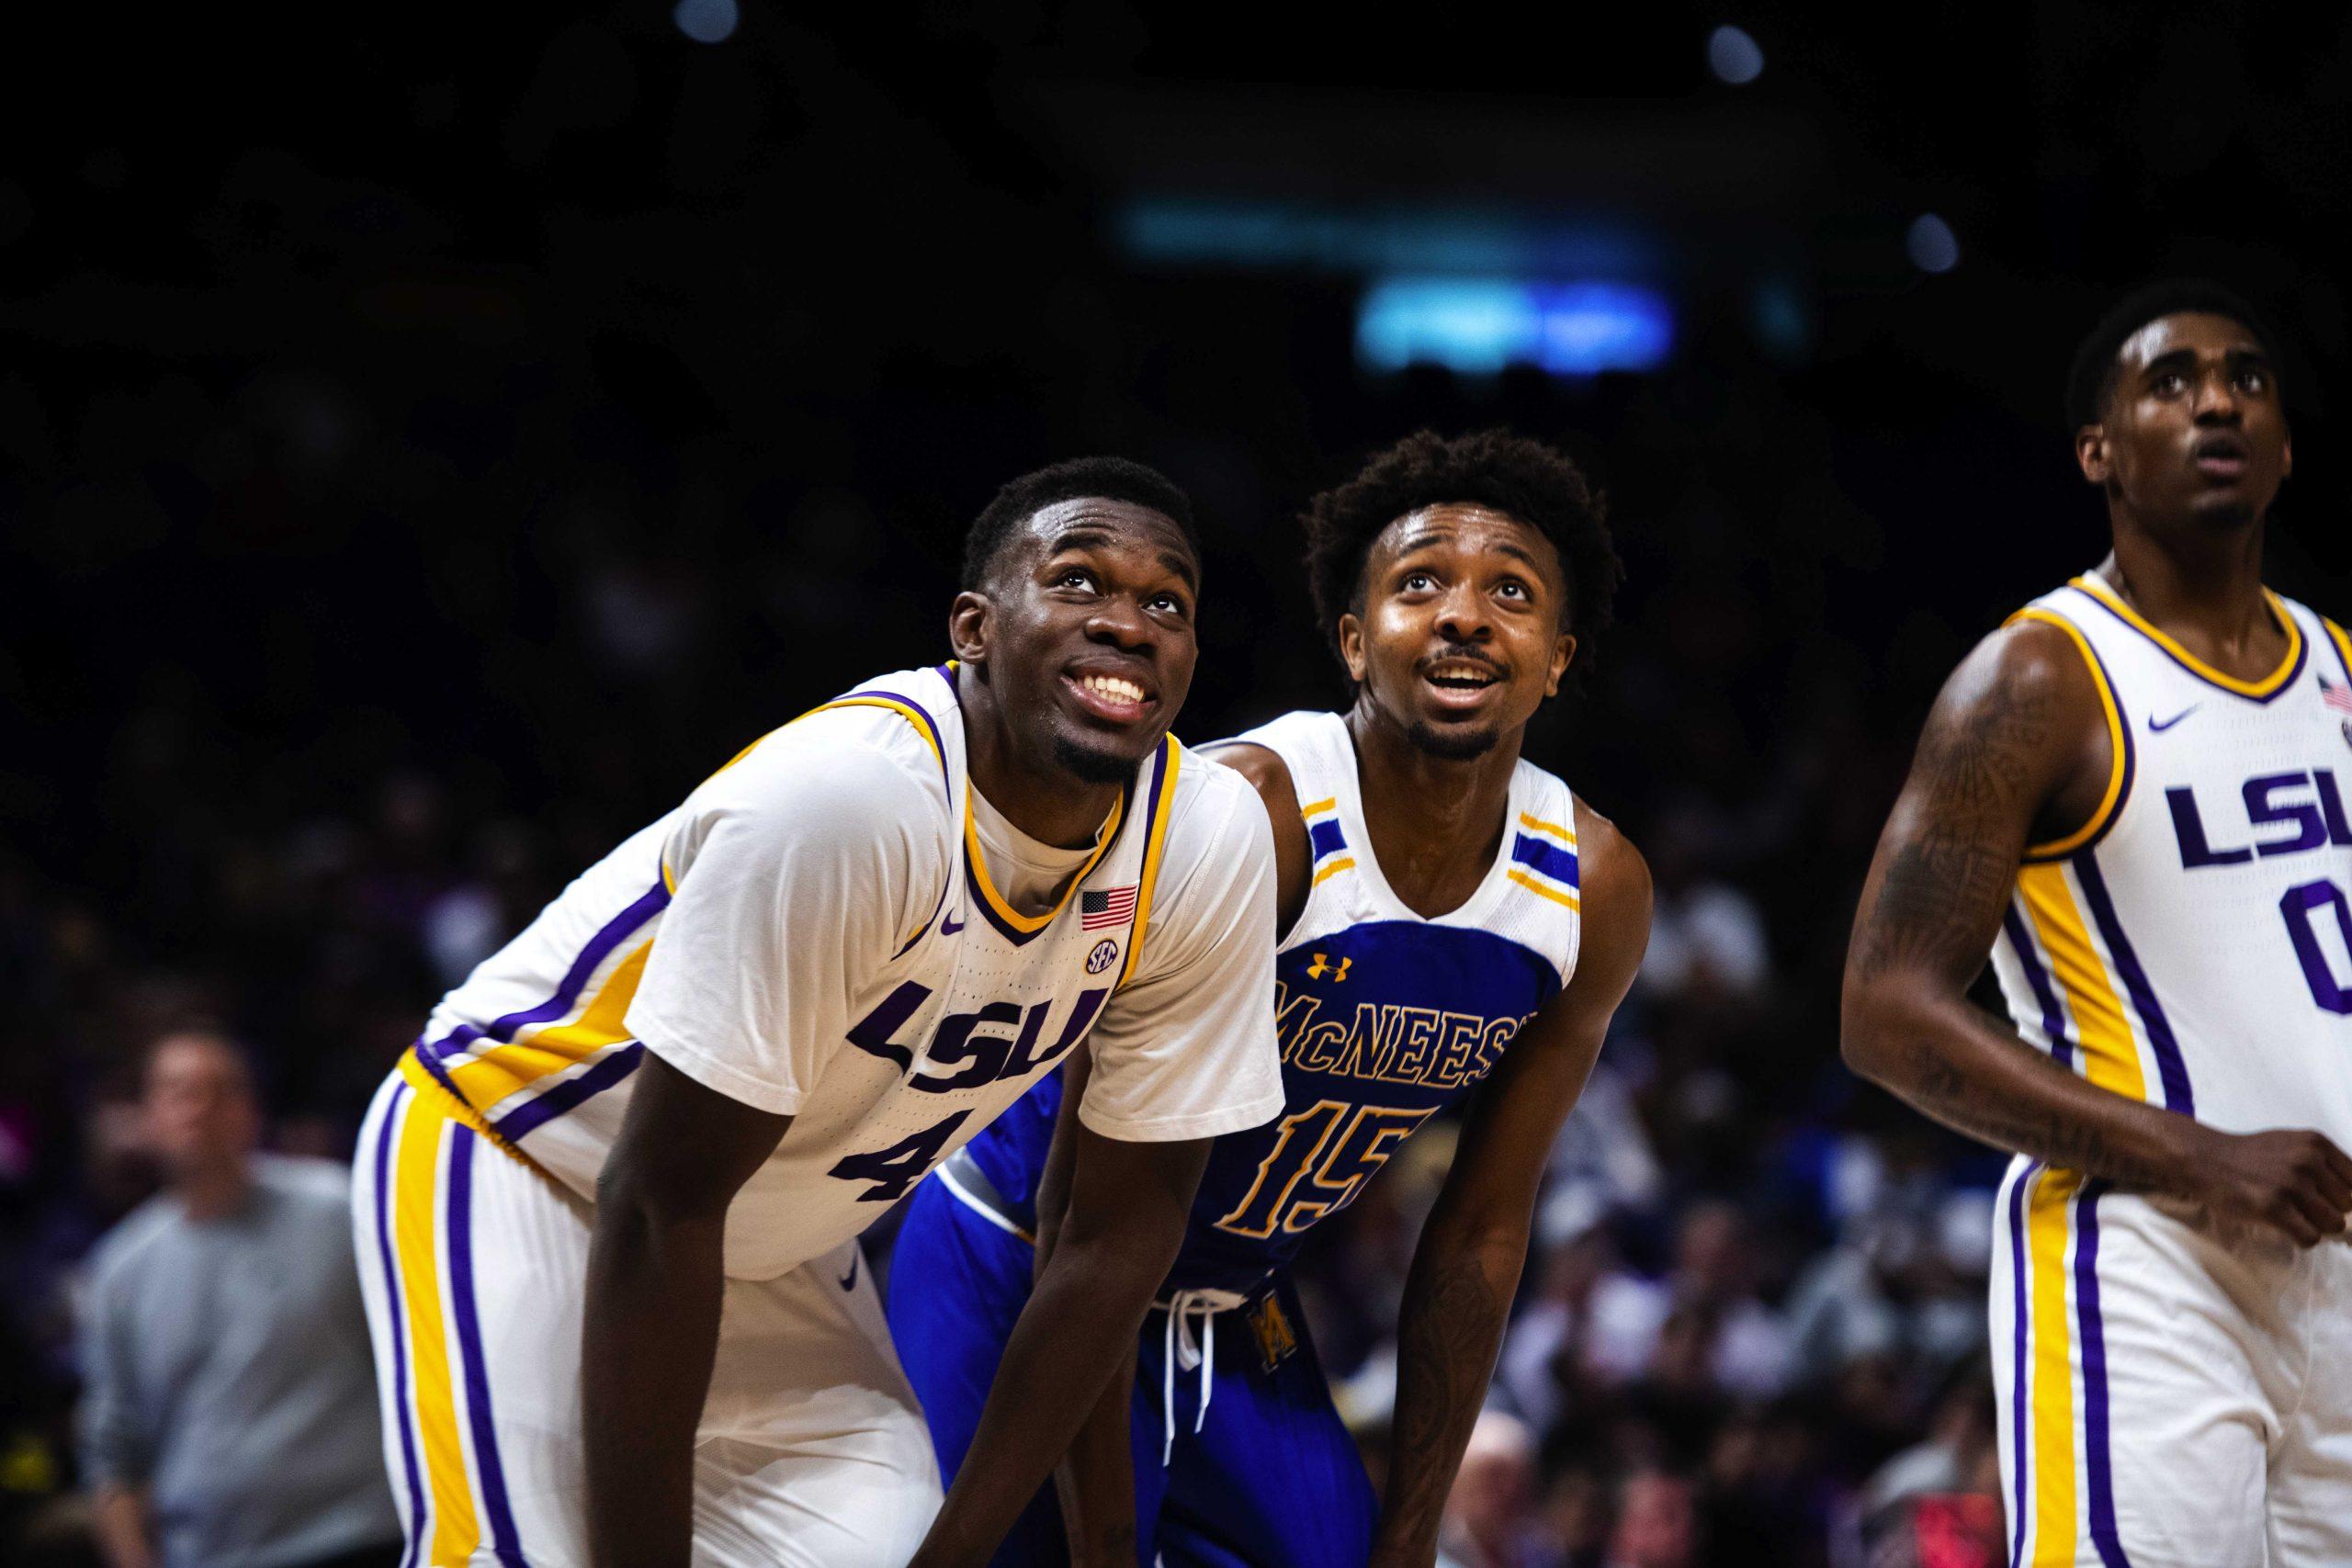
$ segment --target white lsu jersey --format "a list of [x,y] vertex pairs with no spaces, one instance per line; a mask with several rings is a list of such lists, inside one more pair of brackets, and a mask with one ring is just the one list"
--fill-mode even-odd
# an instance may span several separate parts
[[2103,579],[2086,574],[2018,613],[2064,629],[2086,660],[2098,687],[2115,761],[2104,800],[2091,820],[2063,840],[2030,848],[1991,957],[2016,1027],[2025,1038],[2099,1086],[2233,1132],[2312,1127],[2352,1147],[2352,824],[2343,781],[2352,774],[2352,649],[2336,625],[2275,593],[2267,597],[2290,647],[2278,668],[2260,681],[2239,681],[2206,665],[2131,608]]
[[446,998],[401,1070],[413,1086],[453,1094],[479,1125],[591,1201],[645,1050],[729,1098],[794,1120],[776,1150],[741,1190],[728,1215],[726,1271],[767,1280],[854,1236],[1085,1040],[1095,1062],[1080,1117],[1092,1131],[1135,1142],[1203,1138],[1258,1124],[1280,1111],[1283,1092],[1272,1028],[1272,855],[1264,811],[1240,775],[1168,739],[1139,770],[1055,908],[1024,916],[998,892],[972,827],[965,737],[950,665],[886,675],[768,735],[579,878],[526,930]]

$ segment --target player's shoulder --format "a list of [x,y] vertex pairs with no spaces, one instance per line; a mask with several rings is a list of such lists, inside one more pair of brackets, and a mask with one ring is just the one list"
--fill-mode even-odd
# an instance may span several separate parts
[[2098,658],[2075,606],[2046,594],[2015,612],[1974,646],[1949,676],[1938,703],[1939,712],[1954,717],[1990,713],[2021,715],[2075,705],[2096,705],[2104,677]]
[[1623,910],[1630,916],[1637,909],[1640,924],[1646,930],[1652,897],[1652,874],[1641,852],[1613,820],[1599,812],[1582,796],[1568,793],[1577,837],[1580,886],[1587,921]]
[[2348,658],[2352,658],[2352,632],[2347,632],[2344,617],[2331,615],[2304,602],[2273,590],[2273,595],[2291,616],[2301,620],[2308,626],[2313,625]]
[[1217,756],[1195,748],[1181,747],[1168,814],[1169,853],[1173,856],[1180,842],[1207,850],[1251,839],[1253,828],[1263,828],[1266,817],[1258,803],[1259,792],[1252,780],[1224,748]]
[[[772,730],[745,748],[696,788],[688,803],[697,810],[818,811],[820,815],[896,820],[930,809],[944,820],[949,804],[947,739],[927,705],[917,696],[887,696],[862,687]],[[893,686],[912,685],[911,678],[892,682]]]

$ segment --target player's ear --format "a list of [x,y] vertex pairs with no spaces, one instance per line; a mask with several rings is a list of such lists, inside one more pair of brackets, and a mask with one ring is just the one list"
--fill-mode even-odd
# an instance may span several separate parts
[[975,665],[985,664],[987,655],[992,604],[986,594],[977,590],[966,590],[959,592],[952,603],[948,621],[950,645],[958,661]]
[[1577,638],[1570,633],[1564,631],[1557,637],[1549,664],[1545,694],[1547,697],[1556,695],[1562,679],[1572,663],[1577,646]]
[[1351,681],[1360,685],[1365,677],[1365,662],[1362,623],[1352,611],[1340,615],[1337,627],[1337,639],[1341,658]]
[[2095,484],[2105,485],[2112,474],[2103,424],[2086,424],[2076,431],[2075,442],[2078,463],[2086,479]]

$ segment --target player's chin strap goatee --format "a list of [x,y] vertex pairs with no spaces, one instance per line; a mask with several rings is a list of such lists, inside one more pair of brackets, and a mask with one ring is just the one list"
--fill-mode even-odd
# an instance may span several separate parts
[[[1199,1395],[1193,1432],[1199,1436],[1213,1395],[1215,1328],[1216,1314],[1245,1304],[1246,1298],[1230,1292],[1213,1290],[1186,1290],[1174,1292],[1166,1302],[1163,1354],[1163,1469],[1170,1462],[1176,1429],[1173,1393],[1175,1374],[1180,1363],[1184,1371],[1200,1370]],[[1197,1314],[1202,1323],[1201,1340],[1196,1345],[1188,1314]]]

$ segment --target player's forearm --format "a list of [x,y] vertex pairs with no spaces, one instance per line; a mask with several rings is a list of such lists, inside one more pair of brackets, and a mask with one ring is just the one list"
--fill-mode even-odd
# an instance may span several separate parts
[[1135,1342],[1131,1339],[1055,1475],[1073,1568],[1132,1568],[1136,1559],[1137,1537],[1130,1418],[1136,1364]]
[[1066,1224],[1007,1345],[967,1459],[911,1568],[977,1568],[988,1559],[1022,1509],[1053,1472],[1119,1366],[1126,1364],[1145,1310],[1173,1260],[1182,1233],[1181,1209],[1169,1224],[1157,1214],[1114,1236],[1076,1236]]
[[716,1353],[723,1288],[723,1214],[682,1220],[662,1216],[620,1193],[607,1193],[599,1202],[587,1277],[582,1373],[591,1553],[601,1568],[684,1568],[690,1554],[694,1443]]
[[1414,1257],[1401,1305],[1397,1349],[1397,1392],[1392,1427],[1392,1452],[1383,1512],[1371,1560],[1375,1568],[1426,1568],[1433,1562],[1443,1509],[1468,1439],[1487,1393],[1528,1244],[1527,1225],[1480,1228],[1445,1224],[1442,1214],[1432,1219]]
[[1847,1065],[1939,1122],[1998,1148],[2131,1186],[2188,1193],[2198,1168],[2197,1144],[2207,1132],[2192,1120],[2110,1092],[2058,1065],[1966,998],[1917,977],[1891,977],[1875,983],[1849,984],[1845,996],[1843,1042]]

